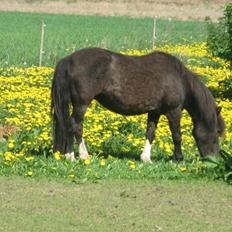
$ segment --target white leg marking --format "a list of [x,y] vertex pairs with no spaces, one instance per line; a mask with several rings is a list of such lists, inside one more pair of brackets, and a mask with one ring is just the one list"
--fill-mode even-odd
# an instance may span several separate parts
[[68,159],[72,161],[76,161],[75,160],[74,152],[70,152],[72,153],[66,153],[65,155],[66,159]]
[[89,158],[89,156],[85,143],[84,139],[82,137],[82,141],[79,146],[79,155],[80,159],[81,159],[85,160]]
[[152,163],[151,160],[151,145],[149,141],[150,140],[146,140],[145,146],[143,151],[140,157],[143,162],[147,162]]

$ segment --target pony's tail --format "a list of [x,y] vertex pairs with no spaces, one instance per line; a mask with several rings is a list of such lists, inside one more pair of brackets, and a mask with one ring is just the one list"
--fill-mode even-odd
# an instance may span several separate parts
[[71,99],[70,88],[70,80],[68,72],[68,68],[69,64],[67,57],[58,62],[57,66],[56,67],[52,84],[52,89],[51,96],[52,100],[51,105],[51,110],[53,122],[53,150],[54,152],[59,151],[64,154],[65,152],[66,154],[66,148],[68,140],[69,115],[69,104]]

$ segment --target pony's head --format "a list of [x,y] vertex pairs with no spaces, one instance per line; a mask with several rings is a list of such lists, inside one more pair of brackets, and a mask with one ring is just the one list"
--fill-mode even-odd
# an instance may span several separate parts
[[220,113],[221,109],[221,107],[216,107],[215,112],[214,119],[212,124],[207,124],[200,122],[195,124],[194,127],[193,131],[193,135],[195,139],[200,153],[202,157],[204,157],[210,155],[215,156],[219,154],[219,136],[223,136],[225,128],[225,124],[223,119]]

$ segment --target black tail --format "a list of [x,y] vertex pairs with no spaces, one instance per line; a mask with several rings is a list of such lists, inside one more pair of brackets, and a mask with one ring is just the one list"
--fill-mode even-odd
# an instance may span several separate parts
[[71,97],[70,90],[70,79],[68,73],[68,67],[69,63],[67,58],[65,58],[58,62],[58,63],[56,67],[52,84],[52,91],[51,95],[52,98],[51,109],[53,120],[53,151],[59,151],[62,153],[66,153],[69,136],[68,134],[69,120],[69,105]]

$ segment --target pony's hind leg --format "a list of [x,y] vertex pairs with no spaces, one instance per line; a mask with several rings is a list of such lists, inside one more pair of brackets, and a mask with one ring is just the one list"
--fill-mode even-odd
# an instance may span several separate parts
[[140,157],[143,162],[150,162],[151,164],[151,146],[153,141],[155,137],[155,131],[157,127],[158,122],[160,115],[158,115],[153,112],[149,112],[148,114],[147,123],[146,137],[146,141],[145,146],[142,153]]
[[73,108],[73,115],[72,113],[73,121],[73,129],[76,140],[78,145],[79,151],[79,157],[82,159],[88,159],[89,155],[86,147],[85,142],[82,136],[83,134],[83,125],[84,115],[87,109],[88,104],[84,105],[81,105],[77,107],[75,105]]
[[69,123],[69,128],[67,129],[67,133],[66,150],[65,156],[68,160],[69,159],[72,161],[76,160],[75,159],[74,153],[72,149],[73,149],[74,132],[74,119],[71,117],[70,116]]
[[183,160],[183,157],[181,149],[181,133],[180,126],[181,114],[181,110],[182,109],[178,108],[174,110],[166,114],[166,115],[168,119],[169,125],[172,135],[172,137],[174,145],[174,153],[172,157],[172,159],[176,161],[180,161]]

